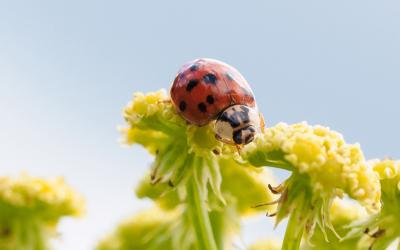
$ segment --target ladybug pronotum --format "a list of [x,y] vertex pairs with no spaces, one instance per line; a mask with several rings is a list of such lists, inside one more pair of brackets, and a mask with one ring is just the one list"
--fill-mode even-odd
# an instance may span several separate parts
[[182,66],[173,82],[170,92],[172,102],[178,112],[184,119],[190,123],[198,126],[202,126],[213,122],[213,128],[217,139],[225,143],[236,145],[242,145],[250,143],[263,127],[263,120],[258,111],[252,90],[247,82],[241,74],[234,68],[222,62],[212,59],[205,59],[203,58],[194,60]]

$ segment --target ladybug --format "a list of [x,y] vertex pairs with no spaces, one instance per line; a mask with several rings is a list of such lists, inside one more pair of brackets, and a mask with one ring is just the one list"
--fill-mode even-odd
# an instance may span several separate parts
[[249,85],[242,75],[233,67],[218,60],[201,58],[192,61],[183,65],[174,79],[170,92],[172,102],[179,114],[189,123],[199,126],[203,126],[212,122],[216,138],[222,142],[234,145],[244,145],[251,142],[264,126],[262,117],[258,111],[253,93]]

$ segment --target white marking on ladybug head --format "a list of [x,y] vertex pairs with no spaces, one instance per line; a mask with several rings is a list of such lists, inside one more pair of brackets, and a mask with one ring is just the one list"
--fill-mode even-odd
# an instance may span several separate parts
[[244,105],[234,105],[227,108],[218,116],[214,125],[214,131],[216,134],[216,138],[224,143],[241,145],[242,144],[247,144],[254,140],[255,136],[260,132],[261,123],[259,114],[257,110]]

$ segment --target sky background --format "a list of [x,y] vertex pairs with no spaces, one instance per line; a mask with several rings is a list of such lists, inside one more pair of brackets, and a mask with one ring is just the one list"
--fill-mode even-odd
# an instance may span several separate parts
[[[118,222],[139,210],[151,206],[150,202],[137,200],[132,190],[153,159],[140,147],[124,148],[118,142],[120,136],[116,128],[124,124],[121,112],[135,91],[147,92],[169,87],[177,71],[182,64],[195,58],[206,57],[222,60],[236,67],[251,84],[268,126],[283,121],[289,123],[304,121],[328,126],[342,133],[347,142],[360,142],[367,158],[386,157],[400,158],[400,111],[399,107],[400,75],[400,2],[396,0],[274,1],[158,1],[0,1],[0,175],[17,174],[24,170],[39,176],[65,176],[66,181],[86,196],[88,204],[87,216],[81,219],[65,219],[61,224],[62,242],[57,244],[57,249],[91,250],[98,240],[113,229]],[[246,221],[243,239],[247,244],[260,236],[281,235],[283,228],[273,233],[270,221],[263,216]],[[276,173],[281,179],[286,173]]]

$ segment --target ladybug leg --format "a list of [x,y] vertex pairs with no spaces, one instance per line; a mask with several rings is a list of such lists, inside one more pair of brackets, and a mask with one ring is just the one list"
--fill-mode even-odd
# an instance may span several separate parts
[[237,144],[235,144],[235,146],[239,155],[241,155],[241,146]]
[[215,139],[222,142],[226,144],[232,145],[232,142],[231,142],[227,140],[226,140],[217,134],[215,134]]

